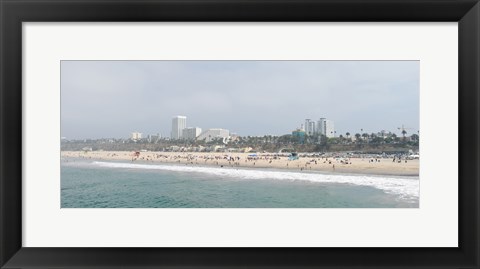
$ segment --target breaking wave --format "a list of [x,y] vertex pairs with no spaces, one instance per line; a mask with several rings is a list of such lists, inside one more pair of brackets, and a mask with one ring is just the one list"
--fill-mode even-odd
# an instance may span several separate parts
[[387,193],[395,194],[405,199],[418,199],[419,195],[419,179],[416,177],[408,178],[402,177],[359,175],[342,175],[314,173],[303,173],[288,171],[274,171],[255,169],[239,169],[208,167],[199,167],[171,165],[164,165],[138,164],[124,163],[102,162],[96,161],[92,164],[103,167],[133,169],[140,169],[159,170],[179,172],[184,172],[201,173],[213,175],[221,177],[227,177],[241,179],[250,179],[260,180],[264,179],[275,180],[304,181],[323,183],[335,183],[356,185],[373,187],[382,190]]

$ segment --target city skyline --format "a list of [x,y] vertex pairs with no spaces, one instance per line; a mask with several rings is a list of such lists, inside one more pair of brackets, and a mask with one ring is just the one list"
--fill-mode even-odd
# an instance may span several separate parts
[[419,61],[198,61],[62,61],[62,113],[61,122],[62,138],[75,139],[125,137],[135,130],[147,135],[160,133],[164,137],[169,137],[173,115],[186,115],[192,123],[183,127],[200,127],[204,130],[216,128],[224,128],[243,136],[281,135],[288,134],[309,119],[316,122],[321,118],[332,119],[335,123],[336,136],[349,132],[353,134],[363,132],[371,133],[385,130],[400,134],[398,128],[404,125],[412,129],[409,134],[417,133],[419,126]]
[[[172,118],[172,130],[170,131],[170,135],[163,135],[159,133],[151,134],[146,134],[136,131],[131,132],[129,136],[121,137],[84,138],[87,139],[123,139],[140,140],[144,139],[148,140],[155,139],[182,140],[203,140],[198,138],[210,131],[222,130],[227,132],[226,138],[232,136],[257,137],[272,136],[271,134],[255,135],[247,135],[249,134],[239,135],[222,128],[211,128],[203,129],[197,126],[193,127],[186,125],[186,116],[176,116]],[[292,132],[283,134],[273,135],[278,137],[286,135],[290,135],[294,132],[303,131],[307,135],[314,136],[319,135],[323,135],[329,138],[347,137],[352,138],[357,134],[362,135],[366,134],[385,137],[385,135],[394,134],[398,136],[404,136],[403,131],[406,131],[405,136],[418,135],[420,130],[414,130],[403,125],[396,131],[384,130],[385,129],[368,132],[370,131],[361,129],[359,132],[352,132],[338,133],[334,128],[334,121],[326,118],[321,118],[317,121],[313,121],[310,119],[305,119],[305,124],[301,124],[299,128],[293,128]],[[186,127],[182,129],[177,127],[174,119],[181,117]],[[181,135],[177,135],[173,135],[175,129],[177,129],[177,134],[181,131]],[[209,138],[207,142],[213,140]],[[67,139],[66,137],[62,137],[62,139]]]

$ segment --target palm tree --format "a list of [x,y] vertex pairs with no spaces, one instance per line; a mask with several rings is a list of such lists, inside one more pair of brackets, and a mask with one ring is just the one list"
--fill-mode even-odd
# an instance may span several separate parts
[[346,132],[347,139],[348,138],[350,137],[350,133],[348,132]]
[[356,141],[360,140],[361,135],[358,133],[355,134]]
[[364,139],[368,141],[368,139],[369,135],[367,133],[363,133],[362,136]]
[[396,143],[398,140],[399,140],[396,134],[392,134],[392,136],[391,136]]

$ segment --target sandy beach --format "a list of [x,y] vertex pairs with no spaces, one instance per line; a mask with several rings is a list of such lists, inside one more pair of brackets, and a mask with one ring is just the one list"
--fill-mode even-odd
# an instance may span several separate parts
[[329,157],[307,156],[301,157],[297,160],[290,160],[285,156],[279,156],[273,153],[259,153],[254,156],[248,153],[223,153],[201,152],[141,152],[137,157],[135,152],[119,151],[61,151],[62,161],[73,161],[77,158],[115,161],[116,160],[146,163],[171,163],[195,166],[234,167],[267,168],[286,169],[296,171],[321,171],[331,173],[346,173],[380,175],[419,176],[419,160],[397,160],[393,161],[393,158]]

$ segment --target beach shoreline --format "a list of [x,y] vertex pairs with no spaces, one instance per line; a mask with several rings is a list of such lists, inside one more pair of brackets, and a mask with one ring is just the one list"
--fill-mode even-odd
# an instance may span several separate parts
[[373,175],[398,176],[419,176],[419,159],[409,160],[393,161],[393,158],[328,157],[316,156],[301,157],[297,160],[289,160],[286,156],[273,153],[259,153],[255,154],[243,153],[196,152],[140,152],[138,153],[126,151],[61,151],[61,158],[66,161],[71,158],[113,161],[126,161],[134,163],[149,164],[159,164],[163,163],[191,165],[209,167],[258,168],[266,168],[281,169],[298,172],[313,172],[317,171],[333,174],[350,174]]

